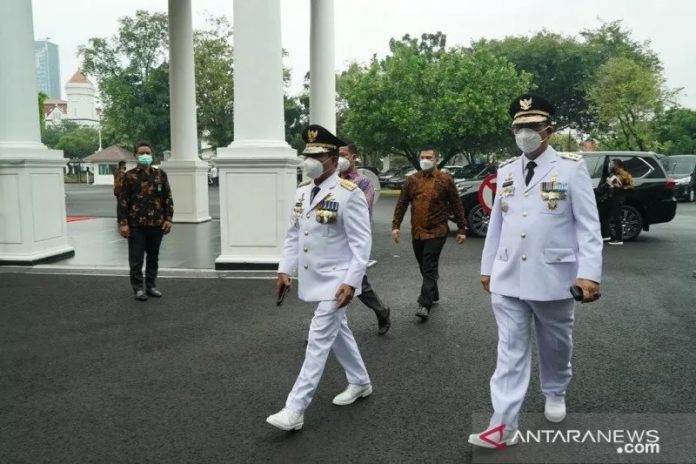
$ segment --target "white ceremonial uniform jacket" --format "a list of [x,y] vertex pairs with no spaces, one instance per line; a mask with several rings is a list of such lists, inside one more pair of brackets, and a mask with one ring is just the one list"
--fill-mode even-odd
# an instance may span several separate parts
[[[315,182],[300,185],[297,189],[295,203],[285,241],[278,272],[298,276],[298,297],[307,302],[334,300],[337,289],[342,283],[355,287],[355,297],[361,293],[361,284],[366,271],[372,243],[370,220],[367,203],[363,192],[352,182],[341,179],[335,174],[320,184],[321,189],[310,204],[311,192]],[[328,223],[318,222],[317,216],[330,216]]]
[[602,240],[594,192],[585,162],[580,155],[558,153],[550,147],[535,160],[537,164],[530,186],[525,186],[523,169],[527,161],[523,155],[514,161],[499,168],[497,175],[496,193],[482,256],[481,275],[491,275],[490,288],[492,293],[533,301],[549,301],[572,298],[569,289],[577,278],[587,279],[600,283],[602,267]]

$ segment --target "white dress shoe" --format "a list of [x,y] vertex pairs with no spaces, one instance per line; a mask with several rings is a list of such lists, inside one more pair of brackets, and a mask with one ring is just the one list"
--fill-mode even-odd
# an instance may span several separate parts
[[[516,436],[516,430],[505,429],[501,438],[500,431],[488,429],[486,431],[474,434],[470,434],[468,440],[470,444],[484,448],[494,449],[495,448],[499,448],[503,443],[507,446],[512,446],[518,444],[518,440]],[[486,437],[486,440],[481,437]]]
[[303,422],[304,418],[303,414],[299,414],[288,410],[284,408],[279,412],[270,416],[266,420],[268,423],[282,430],[288,431],[293,430],[300,430],[303,426]]
[[372,388],[371,384],[363,385],[357,385],[349,384],[347,388],[343,392],[333,398],[333,405],[345,406],[343,405],[349,405],[355,402],[358,398],[365,397],[369,396],[372,392]]
[[547,420],[551,422],[556,423],[560,422],[564,420],[566,416],[566,408],[565,401],[564,397],[546,396],[546,398],[544,414]]

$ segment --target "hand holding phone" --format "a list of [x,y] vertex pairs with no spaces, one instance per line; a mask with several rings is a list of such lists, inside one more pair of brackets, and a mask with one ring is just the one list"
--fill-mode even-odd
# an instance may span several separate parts
[[287,285],[285,286],[284,286],[280,293],[280,295],[277,300],[276,303],[277,306],[281,306],[291,287],[292,286]]

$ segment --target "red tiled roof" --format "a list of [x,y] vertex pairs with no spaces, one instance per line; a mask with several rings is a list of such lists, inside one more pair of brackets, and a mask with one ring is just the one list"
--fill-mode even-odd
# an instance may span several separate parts
[[76,73],[72,76],[68,82],[68,84],[88,84],[93,85],[86,76],[85,74],[84,74],[78,69]]

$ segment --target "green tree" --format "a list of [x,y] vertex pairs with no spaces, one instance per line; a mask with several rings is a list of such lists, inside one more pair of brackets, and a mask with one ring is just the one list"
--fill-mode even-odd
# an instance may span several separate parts
[[486,50],[471,51],[461,48],[446,48],[446,37],[440,33],[423,35],[420,40],[407,35],[401,40],[390,40],[390,55],[379,61],[375,56],[367,66],[353,65],[339,77],[340,108],[346,109],[341,130],[356,142],[362,150],[381,156],[392,154],[406,157],[413,166],[418,166],[418,153],[423,146],[433,144],[442,152],[441,166],[456,154],[463,154],[471,161],[476,154],[486,154],[509,147],[509,138],[506,132],[509,125],[508,107],[510,101],[530,86],[530,75],[516,72],[512,64]]
[[198,125],[199,137],[203,136],[213,147],[227,146],[233,139],[233,94],[234,90],[233,79],[233,49],[230,43],[232,36],[232,27],[224,17],[217,18],[211,17],[208,21],[208,29],[194,32],[194,58],[196,70],[196,90]]
[[544,31],[539,32],[530,37],[516,36],[498,40],[481,40],[472,45],[473,49],[485,49],[512,62],[518,70],[532,74],[532,84],[535,92],[546,97],[556,105],[557,112],[555,120],[560,128],[568,126],[589,132],[597,127],[597,114],[590,110],[587,92],[594,80],[597,70],[612,58],[628,58],[643,66],[659,76],[662,71],[660,59],[650,47],[650,42],[640,43],[632,39],[630,31],[624,28],[620,20],[607,23],[603,23],[600,27],[583,31],[579,37],[570,37]]
[[79,48],[83,71],[96,78],[104,108],[102,123],[105,132],[117,144],[132,146],[138,139],[145,139],[154,145],[156,153],[161,153],[170,146],[168,65],[166,61],[168,41],[167,14],[138,10],[133,17],[123,17],[118,20],[119,26],[117,34],[110,39],[92,38],[87,45]]
[[42,132],[42,143],[46,145],[49,148],[56,149],[59,141],[63,135],[77,130],[80,126],[73,121],[66,120],[58,124],[46,124],[44,129]]
[[677,154],[696,154],[696,111],[689,109],[676,107],[668,110],[655,121],[655,134],[660,148],[660,152],[670,155]]
[[45,121],[44,104],[47,98],[49,97],[43,92],[39,92],[38,95],[38,109],[39,111],[40,129],[42,133],[44,130],[45,125]]
[[533,91],[545,97],[556,106],[555,121],[559,127],[584,127],[588,125],[586,112],[587,108],[584,83],[593,72],[585,63],[583,45],[574,38],[543,31],[529,37],[510,37],[500,40],[482,40],[473,44],[474,50],[487,50],[497,56],[503,57],[514,64],[516,69],[531,74]]
[[669,99],[668,92],[663,89],[658,75],[647,67],[629,58],[620,57],[611,59],[597,70],[595,81],[588,90],[588,97],[600,123],[598,137],[606,148],[646,151],[656,148],[657,144],[651,129],[654,118],[663,110],[665,101]]
[[83,158],[95,152],[98,148],[98,131],[92,128],[80,127],[63,134],[60,138],[55,147],[56,149],[63,150],[66,157],[71,158]]

